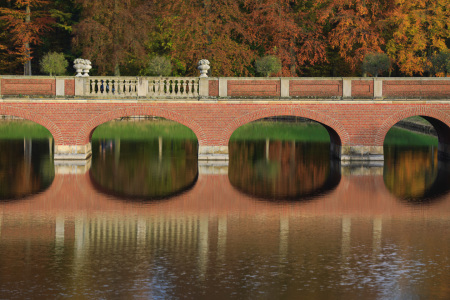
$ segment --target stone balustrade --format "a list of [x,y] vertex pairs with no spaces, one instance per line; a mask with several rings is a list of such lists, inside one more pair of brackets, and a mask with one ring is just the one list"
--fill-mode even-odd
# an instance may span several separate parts
[[198,87],[199,89],[199,78],[195,77],[116,77],[96,76],[94,77],[77,77],[75,80],[75,96],[95,97],[134,98],[136,97],[143,98],[193,98],[199,96]]

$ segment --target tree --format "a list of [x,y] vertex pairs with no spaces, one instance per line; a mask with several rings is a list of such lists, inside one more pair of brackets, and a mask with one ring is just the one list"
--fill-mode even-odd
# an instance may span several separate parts
[[436,53],[429,58],[429,65],[428,69],[432,75],[438,76],[439,75],[447,76],[447,74],[449,71],[448,67],[450,66],[450,51],[446,50],[445,50],[438,53]]
[[368,73],[373,76],[378,77],[378,75],[390,69],[391,63],[390,58],[384,53],[368,53],[364,58],[362,64],[362,69],[364,73]]
[[146,64],[146,54],[145,47],[152,22],[152,12],[155,12],[155,7],[152,7],[152,1],[138,0],[77,0],[81,5],[82,9],[81,22],[74,27],[74,45],[83,52],[83,57],[90,59],[96,66],[99,74],[109,74],[120,75],[120,68],[132,63],[139,64],[143,69]]
[[60,53],[53,52],[49,52],[40,60],[41,71],[50,75],[50,76],[55,75],[62,75],[65,73],[68,66],[68,63],[64,56],[64,54]]
[[150,60],[148,71],[151,76],[168,76],[171,74],[172,70],[172,66],[170,60],[165,57],[161,56],[156,56]]
[[414,74],[422,74],[426,70],[427,58],[434,52],[447,49],[446,43],[450,36],[450,27],[448,21],[450,18],[450,9],[448,0],[410,0],[406,1],[394,0],[393,8],[389,12],[385,21],[386,35],[386,53],[393,58],[402,73],[410,76]]
[[270,56],[265,56],[260,58],[256,60],[255,65],[257,73],[258,73],[266,77],[268,77],[272,74],[277,73],[281,70],[281,63],[279,59],[277,57],[269,55]]
[[330,46],[338,51],[340,56],[348,63],[354,71],[360,64],[367,53],[382,51],[381,46],[386,44],[382,34],[384,27],[383,21],[392,1],[378,0],[316,0],[315,7],[319,20],[326,30],[327,39]]
[[5,29],[9,31],[11,39],[13,43],[14,49],[8,49],[8,54],[17,58],[20,62],[24,64],[24,75],[32,75],[31,64],[33,50],[30,45],[37,45],[41,43],[41,35],[46,31],[50,29],[49,25],[55,21],[46,12],[37,10],[49,2],[45,0],[16,0],[12,7],[0,7],[0,20],[6,23]]
[[240,1],[233,0],[174,0],[172,1],[158,1],[157,10],[162,13],[158,16],[156,25],[152,35],[152,40],[160,42],[149,47],[151,51],[156,54],[169,56],[172,60],[180,63],[175,65],[176,71],[183,70],[183,75],[193,75],[198,76],[197,64],[200,59],[208,59],[211,63],[211,72],[216,76],[245,76],[251,74],[250,69],[256,54],[245,41],[248,30],[245,24],[245,16],[240,7]]

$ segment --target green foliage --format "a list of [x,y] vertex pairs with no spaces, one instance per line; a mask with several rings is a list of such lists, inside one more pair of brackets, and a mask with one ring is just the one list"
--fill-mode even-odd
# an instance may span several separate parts
[[41,59],[40,63],[41,71],[50,75],[50,76],[55,75],[62,75],[65,73],[68,66],[69,65],[67,60],[65,59],[64,54],[60,53],[53,52],[49,52]]
[[165,57],[161,56],[157,56],[153,58],[150,61],[148,69],[149,75],[154,76],[167,76],[171,74],[172,72],[172,65],[170,61],[170,60]]
[[436,75],[437,74],[442,73],[445,75],[450,72],[450,51],[446,50],[448,51],[442,51],[433,55],[429,58],[429,71],[432,75]]
[[438,146],[438,141],[437,137],[410,131],[409,130],[397,127],[392,127],[386,135],[384,142],[384,146],[391,146],[395,145],[400,146],[404,145],[411,146]]
[[267,77],[274,73],[278,73],[281,69],[281,64],[280,59],[274,56],[270,55],[269,56],[265,56],[260,58],[255,61],[256,72],[261,75]]
[[369,53],[365,55],[365,56],[362,63],[362,69],[364,73],[367,73],[373,76],[378,77],[378,75],[384,72],[389,70],[391,63],[390,59],[387,54],[383,53]]

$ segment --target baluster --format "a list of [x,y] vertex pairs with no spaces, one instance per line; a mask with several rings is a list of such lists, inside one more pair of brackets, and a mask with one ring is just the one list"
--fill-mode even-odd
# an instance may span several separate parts
[[93,80],[87,79],[86,82],[86,93],[87,95],[91,95],[95,94],[95,80]]
[[125,93],[124,93],[127,97],[129,94],[130,82],[129,80],[125,80]]
[[170,94],[171,96],[175,96],[177,95],[176,86],[176,80],[172,79],[171,81],[172,91]]
[[97,95],[101,95],[102,94],[101,87],[102,82],[101,80],[97,80]]
[[118,80],[118,89],[117,91],[118,95],[122,96],[123,94],[123,80]]
[[107,96],[110,96],[111,94],[111,82],[113,81],[109,80],[105,80],[105,84],[104,89],[106,93]]
[[153,80],[149,80],[148,93],[150,97],[154,96],[156,93],[156,89],[155,91],[156,86],[155,85],[155,81]]
[[162,80],[160,79],[158,80],[157,81],[158,91],[157,96],[161,96],[162,95],[162,91],[163,87],[162,84]]
[[133,84],[132,88],[133,92],[133,96],[137,96],[137,80],[133,80]]
[[189,96],[188,91],[189,91],[188,84],[188,80],[186,79],[183,80],[184,85],[184,89],[183,94],[185,96]]
[[190,80],[188,80],[189,90],[189,95],[190,97],[194,97],[194,81]]
[[193,92],[194,96],[198,96],[198,88],[199,84],[197,80],[194,82],[194,87]]
[[116,95],[120,94],[119,93],[119,84],[117,79],[115,79],[114,82],[114,89],[113,93]]

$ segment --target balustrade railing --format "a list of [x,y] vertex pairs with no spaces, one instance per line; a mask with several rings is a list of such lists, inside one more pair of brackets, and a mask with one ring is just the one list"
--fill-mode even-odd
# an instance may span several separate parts
[[87,77],[83,78],[84,82],[84,96],[97,97],[105,97],[109,96],[122,97],[138,97],[181,98],[198,97],[199,93],[199,78],[175,77],[143,77],[139,78],[135,77],[97,77]]
[[148,94],[151,96],[157,96],[180,97],[198,97],[198,78],[171,77],[161,78],[148,78]]
[[85,96],[111,96],[113,95],[118,96],[137,96],[137,91],[138,79],[135,77],[86,77]]

